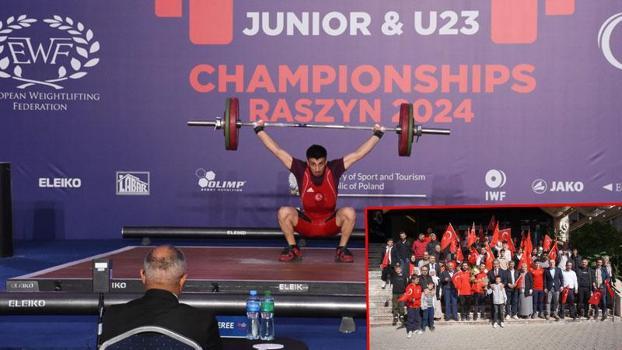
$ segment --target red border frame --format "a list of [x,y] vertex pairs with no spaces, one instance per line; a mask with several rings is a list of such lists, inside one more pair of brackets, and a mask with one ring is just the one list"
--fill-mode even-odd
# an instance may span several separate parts
[[366,288],[366,320],[367,332],[366,336],[367,350],[371,350],[370,340],[371,340],[370,314],[369,309],[370,304],[369,287],[369,238],[368,215],[368,211],[373,210],[405,210],[428,209],[467,209],[490,208],[505,208],[560,207],[564,206],[581,207],[588,207],[609,206],[613,205],[622,206],[622,202],[588,202],[584,203],[548,203],[544,204],[540,203],[488,204],[466,204],[444,205],[419,205],[397,206],[373,206],[364,208],[365,242],[365,254]]

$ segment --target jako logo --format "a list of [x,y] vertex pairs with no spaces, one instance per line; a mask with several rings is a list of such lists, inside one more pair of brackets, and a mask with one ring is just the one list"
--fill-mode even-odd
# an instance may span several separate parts
[[196,170],[195,174],[198,178],[198,184],[202,192],[218,191],[225,192],[242,192],[245,185],[247,181],[231,180],[216,180],[216,175],[214,171],[207,171],[202,168]]
[[[189,4],[189,38],[192,43],[198,45],[223,45],[230,44],[233,39],[233,0],[188,0]],[[156,16],[166,18],[181,18],[183,13],[182,8],[182,0],[155,0],[155,12]]]
[[[87,71],[99,63],[99,58],[94,56],[100,49],[100,43],[94,40],[94,35],[92,29],[87,29],[83,23],[75,21],[69,17],[62,18],[56,15],[41,22],[26,15],[22,15],[16,18],[12,16],[0,23],[0,78],[16,80],[19,84],[17,89],[25,89],[35,85],[50,87],[58,90],[63,88],[61,82],[71,79],[79,79],[87,75]],[[59,31],[58,35],[45,37],[38,36],[28,36],[30,27],[46,25]]]
[[548,186],[546,181],[542,179],[537,179],[532,182],[531,187],[534,193],[539,194],[545,193],[548,187]]
[[622,12],[612,16],[605,21],[601,27],[598,34],[598,44],[602,51],[604,56],[610,64],[619,69],[622,70],[622,63],[614,55],[611,48],[611,37],[613,32],[617,25],[622,22]]
[[[505,184],[507,179],[505,174],[502,170],[494,169],[489,169],[485,175],[485,182],[487,186],[491,189],[498,189],[502,188]],[[485,201],[503,201],[507,195],[505,191],[485,191]]]
[[542,179],[537,179],[533,181],[531,186],[534,193],[538,194],[542,194],[546,192],[548,187],[548,192],[582,192],[584,188],[584,183],[580,181],[551,181],[550,188],[546,181]]
[[150,195],[150,172],[142,171],[116,171],[116,195]]
[[69,188],[67,189],[80,188],[81,186],[81,179],[77,178],[39,178],[38,181],[39,188]]

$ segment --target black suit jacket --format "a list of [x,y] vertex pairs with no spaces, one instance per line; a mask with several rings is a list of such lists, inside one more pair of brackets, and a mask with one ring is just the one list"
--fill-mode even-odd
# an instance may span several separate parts
[[[501,277],[501,282],[505,287],[508,284],[507,271],[500,268],[499,267],[498,272]],[[495,277],[496,277],[494,273],[495,269],[494,268],[489,271],[487,275],[489,284],[494,284],[495,282]]]
[[222,350],[222,342],[218,329],[218,325],[214,315],[207,311],[198,309],[179,302],[174,294],[168,291],[159,289],[149,289],[144,296],[124,304],[110,306],[105,311],[103,319],[103,325],[102,342],[135,328],[143,326],[160,326],[180,334],[195,341],[205,350]]
[[544,285],[545,289],[555,291],[560,291],[564,284],[562,272],[560,268],[555,267],[555,276],[551,278],[551,269],[546,269],[544,272],[544,278],[545,282]]
[[531,272],[527,272],[525,276],[525,288],[524,292],[525,296],[529,296],[533,294],[529,291],[532,291],[533,289],[533,275]]
[[[440,264],[438,263],[434,263],[434,269],[436,272],[436,276],[439,277],[440,277],[440,272],[441,274],[440,268]],[[423,266],[427,266],[429,271],[433,270],[432,269],[432,267],[430,263]]]

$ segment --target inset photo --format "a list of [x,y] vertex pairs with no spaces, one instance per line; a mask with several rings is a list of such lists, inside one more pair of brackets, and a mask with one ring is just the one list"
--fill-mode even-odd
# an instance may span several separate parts
[[526,349],[571,342],[581,348],[618,348],[621,340],[619,324],[621,283],[615,277],[622,266],[622,207],[620,203],[591,205],[570,205],[470,206],[393,208],[389,207],[367,208],[366,213],[368,240],[368,306],[370,349],[407,349],[414,347],[432,349]]

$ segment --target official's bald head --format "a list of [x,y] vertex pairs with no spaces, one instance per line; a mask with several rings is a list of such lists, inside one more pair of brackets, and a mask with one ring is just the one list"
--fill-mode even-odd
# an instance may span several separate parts
[[141,273],[141,278],[146,289],[150,289],[154,288],[168,290],[175,294],[179,295],[187,277],[186,272],[186,261],[183,252],[178,248],[168,245],[160,246],[153,249],[145,256],[143,266]]

